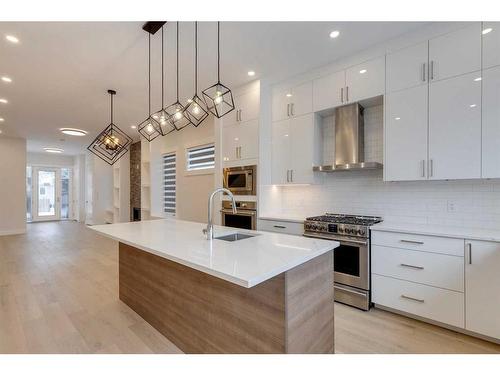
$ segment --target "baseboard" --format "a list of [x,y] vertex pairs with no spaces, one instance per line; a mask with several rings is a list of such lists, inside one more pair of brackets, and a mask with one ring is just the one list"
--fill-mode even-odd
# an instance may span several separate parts
[[0,230],[0,236],[13,235],[25,234],[26,232],[26,228],[22,228],[22,229],[2,230]]

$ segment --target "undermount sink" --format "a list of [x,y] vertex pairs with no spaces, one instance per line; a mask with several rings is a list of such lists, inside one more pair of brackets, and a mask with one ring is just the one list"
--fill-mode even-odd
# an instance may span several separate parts
[[236,232],[238,233],[234,233],[222,236],[216,237],[214,239],[233,242],[233,241],[237,241],[257,236],[258,235],[250,234],[240,233]]

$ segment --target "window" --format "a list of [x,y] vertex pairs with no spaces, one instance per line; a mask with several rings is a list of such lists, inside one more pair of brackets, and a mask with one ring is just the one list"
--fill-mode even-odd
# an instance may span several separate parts
[[213,143],[208,145],[200,146],[191,148],[187,150],[187,170],[190,171],[212,169],[215,167],[215,147]]
[[164,197],[164,212],[170,214],[175,215],[176,211],[176,153],[163,154],[163,161],[164,179],[163,183]]

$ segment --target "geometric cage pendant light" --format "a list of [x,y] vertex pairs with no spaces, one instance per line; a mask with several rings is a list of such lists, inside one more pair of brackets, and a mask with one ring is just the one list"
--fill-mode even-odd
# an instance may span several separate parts
[[162,43],[161,50],[161,109],[152,115],[153,119],[159,123],[161,135],[164,136],[177,130],[170,120],[169,116],[164,109],[164,28],[162,25],[161,30],[161,45]]
[[152,117],[151,112],[151,35],[152,34],[148,33],[148,95],[149,93],[148,102],[148,117],[138,125],[138,132],[149,142],[161,135],[160,124]]
[[209,111],[218,118],[220,118],[235,109],[232,93],[230,89],[228,88],[220,82],[220,22],[217,22],[217,76],[218,80],[217,83],[202,91],[203,98]]
[[179,23],[177,20],[176,27],[176,101],[164,108],[169,117],[169,122],[177,129],[175,130],[180,130],[192,123],[189,120],[184,114],[184,106],[180,103],[179,98]]
[[195,74],[194,78],[195,84],[195,88],[194,95],[189,102],[188,106],[185,107],[184,114],[195,127],[199,126],[209,115],[205,102],[199,97],[197,93],[198,89],[198,72],[197,68],[198,64],[198,24],[199,23],[195,22]]
[[91,152],[110,165],[112,165],[127,153],[129,147],[132,142],[132,139],[116,125],[113,122],[113,96],[116,95],[116,91],[112,90],[108,90],[111,100],[111,119],[110,123],[94,140],[87,148]]

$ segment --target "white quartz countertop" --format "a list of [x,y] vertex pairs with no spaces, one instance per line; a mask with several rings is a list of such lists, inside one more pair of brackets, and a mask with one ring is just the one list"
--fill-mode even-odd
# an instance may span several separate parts
[[407,224],[401,223],[381,222],[370,227],[372,231],[377,231],[399,232],[424,235],[428,235],[445,237],[460,238],[474,240],[479,240],[500,242],[500,230],[488,229],[478,229],[462,227],[433,225],[427,224]]
[[207,240],[202,232],[205,224],[179,220],[172,218],[159,220],[91,226],[90,228],[106,236],[129,245],[247,288],[252,287],[277,275],[293,268],[329,251],[339,246],[339,242],[276,233],[252,231],[218,226],[214,228],[215,237],[236,232],[258,234],[257,236],[232,242],[215,239],[211,241]]

